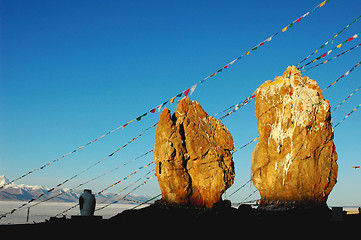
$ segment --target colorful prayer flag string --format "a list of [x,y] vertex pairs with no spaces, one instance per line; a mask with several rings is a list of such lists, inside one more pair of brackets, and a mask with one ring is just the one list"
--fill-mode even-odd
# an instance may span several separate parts
[[[235,59],[221,68],[217,71],[205,78],[201,81],[198,83],[202,83],[207,79],[214,76],[218,73],[222,71],[224,69],[226,69],[235,62],[242,58],[243,57],[248,55],[253,51],[257,50],[260,46],[263,46],[266,42],[270,42],[273,38],[279,34],[279,32],[276,32],[276,33],[272,35],[260,43],[255,46],[245,53],[239,57]],[[295,20],[282,29],[281,32],[286,32],[289,28],[293,27],[295,23],[299,23],[300,21],[311,13],[315,11],[319,8],[325,5],[326,2],[329,2],[329,0],[326,0],[324,1],[315,7],[310,11],[304,14],[300,17]]]
[[155,162],[153,161],[151,161],[151,162],[147,164],[144,166],[140,167],[130,174],[114,183],[108,186],[97,193],[98,194],[100,194],[109,189],[115,186],[121,182],[125,180],[135,174],[140,170],[149,166]]
[[341,53],[333,57],[328,59],[325,61],[313,66],[303,70],[301,71],[306,71],[319,66],[323,64],[325,64],[333,60],[334,59],[339,57],[352,50],[354,50],[354,49],[359,47],[360,45],[361,47],[361,44],[359,44],[349,49],[348,50]]
[[244,148],[254,142],[258,140],[259,136],[257,136],[257,137],[253,139],[244,145],[232,152],[232,156],[233,155],[240,150]]
[[341,48],[343,44],[351,41],[357,38],[358,36],[361,32],[358,33],[347,39],[338,45],[324,53],[319,56],[311,61],[298,68],[300,70],[304,69],[307,66],[321,59],[322,58],[326,57],[328,55],[334,50],[338,48]]
[[337,109],[347,100],[352,96],[353,96],[353,94],[357,92],[361,87],[361,86],[359,87],[355,90],[342,101],[339,105],[334,108],[332,112],[333,112]]
[[341,120],[341,121],[337,123],[334,127],[335,128],[340,124],[346,119],[353,113],[361,106],[361,104],[360,104],[356,107]]
[[[234,109],[225,115],[219,118],[219,120],[223,120],[223,119],[239,109],[248,103],[255,98],[256,95],[254,94],[252,95],[241,102],[239,104],[233,105],[234,107]],[[223,112],[226,110],[222,111]]]
[[[151,176],[146,178],[145,181],[144,181],[129,192],[125,195],[117,200],[105,205],[95,210],[96,211],[98,211],[110,206],[110,205],[118,203],[119,201],[124,199],[128,196],[133,192],[142,186],[146,184],[149,180],[153,179],[153,175]],[[152,172],[155,171],[155,167],[154,169],[148,172],[143,178],[148,175]],[[137,181],[132,184],[132,185],[141,180],[143,179],[141,178],[140,177]],[[121,190],[120,192],[124,191],[127,188],[131,186],[127,186],[127,187]]]
[[361,61],[359,62],[349,70],[341,76],[338,78],[332,83],[324,89],[322,90],[323,92],[338,82],[338,81],[346,76],[350,75],[348,74],[350,73],[357,67],[360,65]]
[[340,31],[333,37],[329,40],[327,41],[313,52],[310,54],[305,58],[301,61],[299,62],[297,66],[299,67],[301,63],[308,59],[310,57],[314,54],[318,52],[319,50],[323,48],[331,42],[332,45],[334,40],[337,36],[338,36],[346,29],[349,27],[358,20],[361,16],[361,15],[359,16],[345,27]]

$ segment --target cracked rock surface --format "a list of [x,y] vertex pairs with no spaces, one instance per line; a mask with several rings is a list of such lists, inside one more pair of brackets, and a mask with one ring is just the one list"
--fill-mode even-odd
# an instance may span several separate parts
[[325,204],[328,196],[336,182],[338,167],[336,162],[338,158],[333,141],[333,132],[329,102],[323,98],[321,90],[316,81],[302,75],[296,67],[292,66],[287,68],[283,75],[277,77],[272,81],[267,81],[257,89],[255,101],[255,113],[258,123],[259,140],[253,152],[251,169],[253,183],[261,195],[261,204],[290,203],[308,203]]
[[180,101],[174,114],[171,116],[170,112],[166,107],[161,113],[155,136],[155,144],[154,157],[156,165],[156,174],[162,194],[162,201],[173,204],[198,206],[210,208],[217,202],[221,201],[221,196],[227,188],[233,184],[234,176],[234,165],[230,151],[234,149],[234,145],[232,136],[225,126],[220,122],[209,116],[202,108],[198,102],[191,101],[187,96]]

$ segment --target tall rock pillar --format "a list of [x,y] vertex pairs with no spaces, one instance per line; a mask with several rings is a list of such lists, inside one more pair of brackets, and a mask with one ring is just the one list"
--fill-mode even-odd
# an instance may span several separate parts
[[156,165],[156,172],[159,184],[162,194],[162,200],[168,203],[182,205],[204,206],[210,208],[217,202],[221,200],[221,196],[225,190],[233,184],[234,176],[234,165],[230,151],[234,149],[234,145],[232,136],[224,125],[220,122],[209,116],[202,108],[198,102],[191,101],[187,96],[180,101],[174,114],[171,116],[170,112],[166,107],[161,113],[155,136],[155,146],[154,157]]
[[253,152],[251,166],[253,183],[261,195],[261,205],[292,203],[296,204],[301,203],[325,204],[328,196],[336,182],[338,167],[336,162],[338,158],[333,141],[333,132],[329,102],[323,98],[322,93],[316,81],[303,77],[296,67],[292,66],[287,68],[283,75],[277,77],[272,81],[267,81],[257,89],[255,101],[255,113],[258,123],[259,140]]

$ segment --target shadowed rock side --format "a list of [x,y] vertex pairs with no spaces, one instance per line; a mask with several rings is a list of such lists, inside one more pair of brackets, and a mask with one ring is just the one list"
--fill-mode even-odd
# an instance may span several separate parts
[[336,162],[338,158],[333,141],[333,133],[329,102],[323,98],[322,93],[316,81],[303,77],[296,67],[292,66],[287,68],[283,75],[276,77],[274,81],[267,81],[257,89],[255,101],[255,113],[258,123],[259,141],[253,152],[252,161],[252,177],[254,185],[260,192],[263,205],[281,203],[296,204],[300,203],[325,204],[328,196],[336,182],[338,167]]
[[155,136],[155,145],[154,158],[157,166],[156,171],[159,184],[162,194],[162,200],[168,203],[174,204],[212,207],[214,203],[219,202],[224,191],[233,184],[234,174],[234,165],[230,151],[234,149],[233,138],[225,126],[220,122],[209,116],[202,108],[198,102],[191,101],[187,96],[180,101],[174,114],[171,116],[170,112],[166,107],[161,113]]

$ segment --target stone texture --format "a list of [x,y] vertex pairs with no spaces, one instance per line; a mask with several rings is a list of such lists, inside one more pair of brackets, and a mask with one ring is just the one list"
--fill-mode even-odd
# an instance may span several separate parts
[[172,204],[212,207],[214,203],[219,202],[224,191],[233,184],[234,176],[234,165],[230,151],[234,149],[233,138],[225,126],[220,122],[209,116],[202,108],[198,102],[191,101],[187,96],[180,101],[174,114],[171,116],[170,112],[166,107],[161,113],[155,136],[155,143],[154,158],[157,166],[156,171],[159,184],[162,194],[162,200]]
[[261,194],[261,204],[294,203],[294,204],[307,203],[324,204],[328,196],[336,182],[338,167],[336,162],[338,158],[333,141],[333,132],[329,102],[323,98],[322,93],[316,81],[303,77],[296,67],[292,66],[287,68],[282,76],[276,77],[274,81],[267,81],[257,89],[255,101],[255,113],[258,123],[259,140],[253,152],[251,169],[254,184]]

